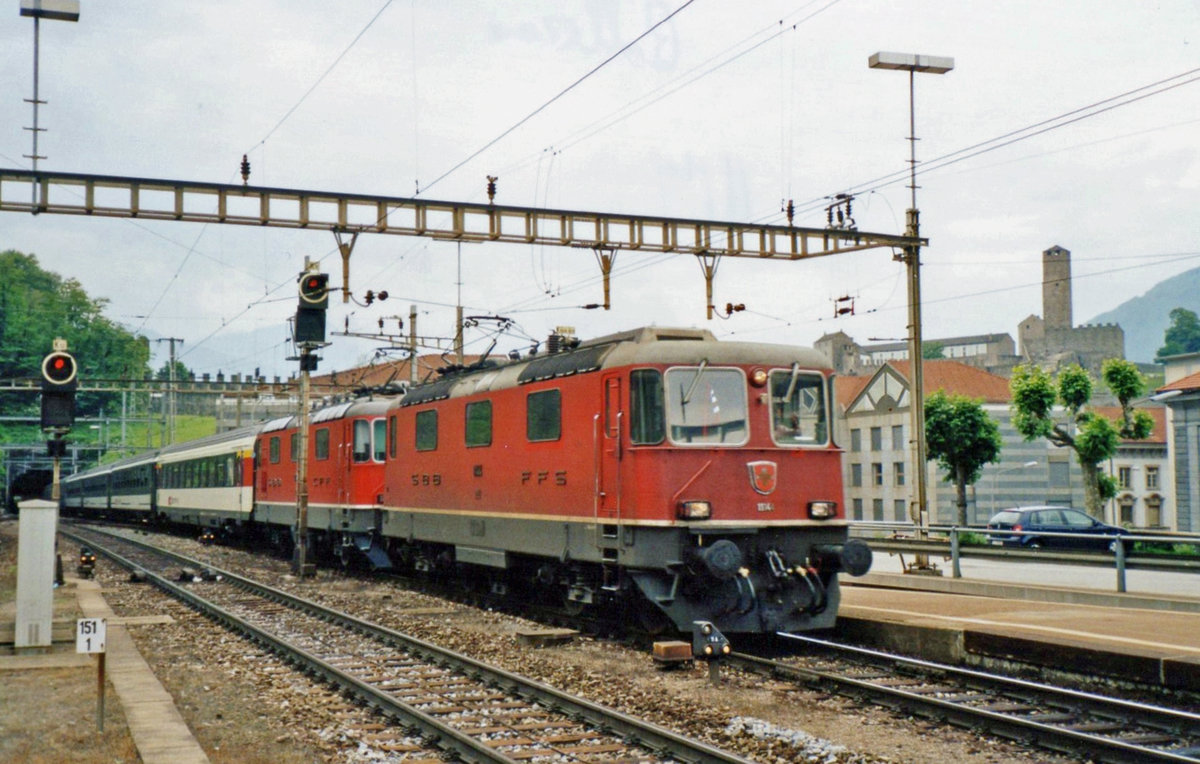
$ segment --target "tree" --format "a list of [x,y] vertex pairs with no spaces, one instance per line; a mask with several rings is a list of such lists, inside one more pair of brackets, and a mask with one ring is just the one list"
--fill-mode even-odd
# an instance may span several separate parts
[[948,395],[941,389],[929,396],[925,404],[927,459],[936,459],[940,467],[947,471],[946,481],[956,484],[957,523],[964,526],[968,524],[966,487],[978,480],[983,466],[998,460],[1002,444],[998,423],[984,411],[981,402],[962,395]]
[[[1121,410],[1121,422],[1115,423],[1087,408],[1093,394],[1093,383],[1089,374],[1076,364],[1060,370],[1056,380],[1038,366],[1017,366],[1010,381],[1014,427],[1028,440],[1043,437],[1056,445],[1074,450],[1083,475],[1086,512],[1101,520],[1103,502],[1116,494],[1115,481],[1100,470],[1100,464],[1115,454],[1121,438],[1140,440],[1149,436],[1153,428],[1153,420],[1147,412],[1134,409],[1131,402],[1145,394],[1146,381],[1133,363],[1122,359],[1108,359],[1102,366],[1102,376],[1105,383],[1118,399]],[[1063,407],[1062,414],[1055,411],[1056,403]]]
[[936,341],[922,342],[922,359],[929,360],[944,359],[944,344]]
[[1161,359],[1168,356],[1200,351],[1200,319],[1195,312],[1184,308],[1175,308],[1170,313],[1171,324],[1164,333],[1164,346],[1157,351],[1157,358]]
[[[144,338],[137,337],[103,316],[107,300],[90,298],[77,281],[42,269],[34,256],[8,249],[0,253],[0,379],[27,379],[40,377],[40,365],[56,336],[68,340],[69,350],[78,360],[82,379],[140,378],[148,371],[149,348]],[[80,393],[77,397],[77,415],[82,416],[94,415],[119,401],[118,393]],[[6,413],[35,412],[38,400],[26,392],[0,393],[0,406]],[[14,432],[13,439],[28,440],[37,432],[27,426],[24,432]]]
[[168,380],[173,378],[176,381],[187,380],[192,373],[184,363],[176,359],[174,363],[174,374],[172,378],[171,372],[172,366],[170,360],[164,361],[162,365],[155,374],[155,379],[160,380]]

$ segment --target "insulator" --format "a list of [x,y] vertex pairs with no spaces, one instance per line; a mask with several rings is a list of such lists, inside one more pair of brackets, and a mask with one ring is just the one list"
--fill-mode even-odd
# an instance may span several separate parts
[[240,166],[241,175],[243,179],[243,184],[246,185],[250,174],[250,163],[246,154],[244,153]]

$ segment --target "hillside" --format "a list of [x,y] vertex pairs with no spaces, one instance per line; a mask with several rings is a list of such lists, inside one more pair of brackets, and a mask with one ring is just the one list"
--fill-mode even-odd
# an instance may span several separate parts
[[1169,312],[1179,306],[1200,314],[1200,267],[1185,272],[1159,283],[1143,295],[1128,300],[1112,310],[1093,317],[1085,323],[1118,323],[1124,329],[1126,358],[1138,362],[1152,362],[1157,351],[1163,345],[1165,332],[1170,323]]

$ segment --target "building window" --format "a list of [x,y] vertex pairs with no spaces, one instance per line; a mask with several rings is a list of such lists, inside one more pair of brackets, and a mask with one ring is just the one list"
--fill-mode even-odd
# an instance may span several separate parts
[[492,401],[479,401],[467,404],[466,409],[466,428],[465,443],[466,447],[489,446],[492,440]]
[[863,520],[863,501],[860,497],[853,499],[853,515],[855,520],[859,521]]
[[905,463],[901,461],[902,462],[894,462],[893,467],[893,484],[897,486],[901,486],[905,485]]
[[1133,524],[1134,520],[1134,512],[1135,498],[1131,495],[1125,495],[1120,498],[1119,509],[1119,524],[1128,526]]
[[1146,498],[1146,526],[1155,528],[1163,526],[1162,510],[1162,497],[1155,495]]
[[431,451],[437,449],[437,410],[427,410],[416,413],[416,420],[415,446],[417,451]]
[[1132,482],[1132,468],[1128,466],[1122,466],[1118,468],[1117,479],[1119,488],[1127,490],[1131,488]]
[[555,389],[532,393],[527,396],[527,438],[531,441],[550,441],[557,440],[561,434],[561,394],[559,390]]
[[852,487],[861,487],[863,483],[862,482],[863,473],[862,472],[862,464],[856,463],[850,464],[851,474],[850,482]]
[[895,499],[893,504],[894,508],[894,521],[901,522],[906,519],[906,502],[902,499]]
[[851,452],[860,452],[862,449],[862,443],[861,430],[857,428],[853,428],[850,432],[850,448]]
[[1159,466],[1149,465],[1146,468],[1146,484],[1145,486],[1147,490],[1157,490],[1159,487]]
[[904,440],[903,429],[904,431],[903,425],[894,425],[892,428],[892,450],[903,451],[906,445]]
[[882,427],[870,427],[871,451],[882,451]]
[[1068,462],[1064,461],[1052,461],[1048,463],[1048,485],[1052,488],[1068,488],[1070,484],[1070,466]]
[[872,484],[876,486],[882,486],[884,481],[883,478],[883,463],[872,463]]
[[876,521],[884,521],[883,510],[883,500],[878,498],[872,500],[873,519]]

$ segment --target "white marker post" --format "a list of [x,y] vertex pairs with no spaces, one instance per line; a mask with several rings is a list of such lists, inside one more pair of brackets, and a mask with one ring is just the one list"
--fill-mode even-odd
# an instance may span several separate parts
[[96,653],[99,657],[98,668],[98,698],[97,717],[98,731],[103,732],[104,726],[105,670],[106,648],[106,621],[102,618],[86,618],[77,620],[76,647],[76,652],[88,654]]

